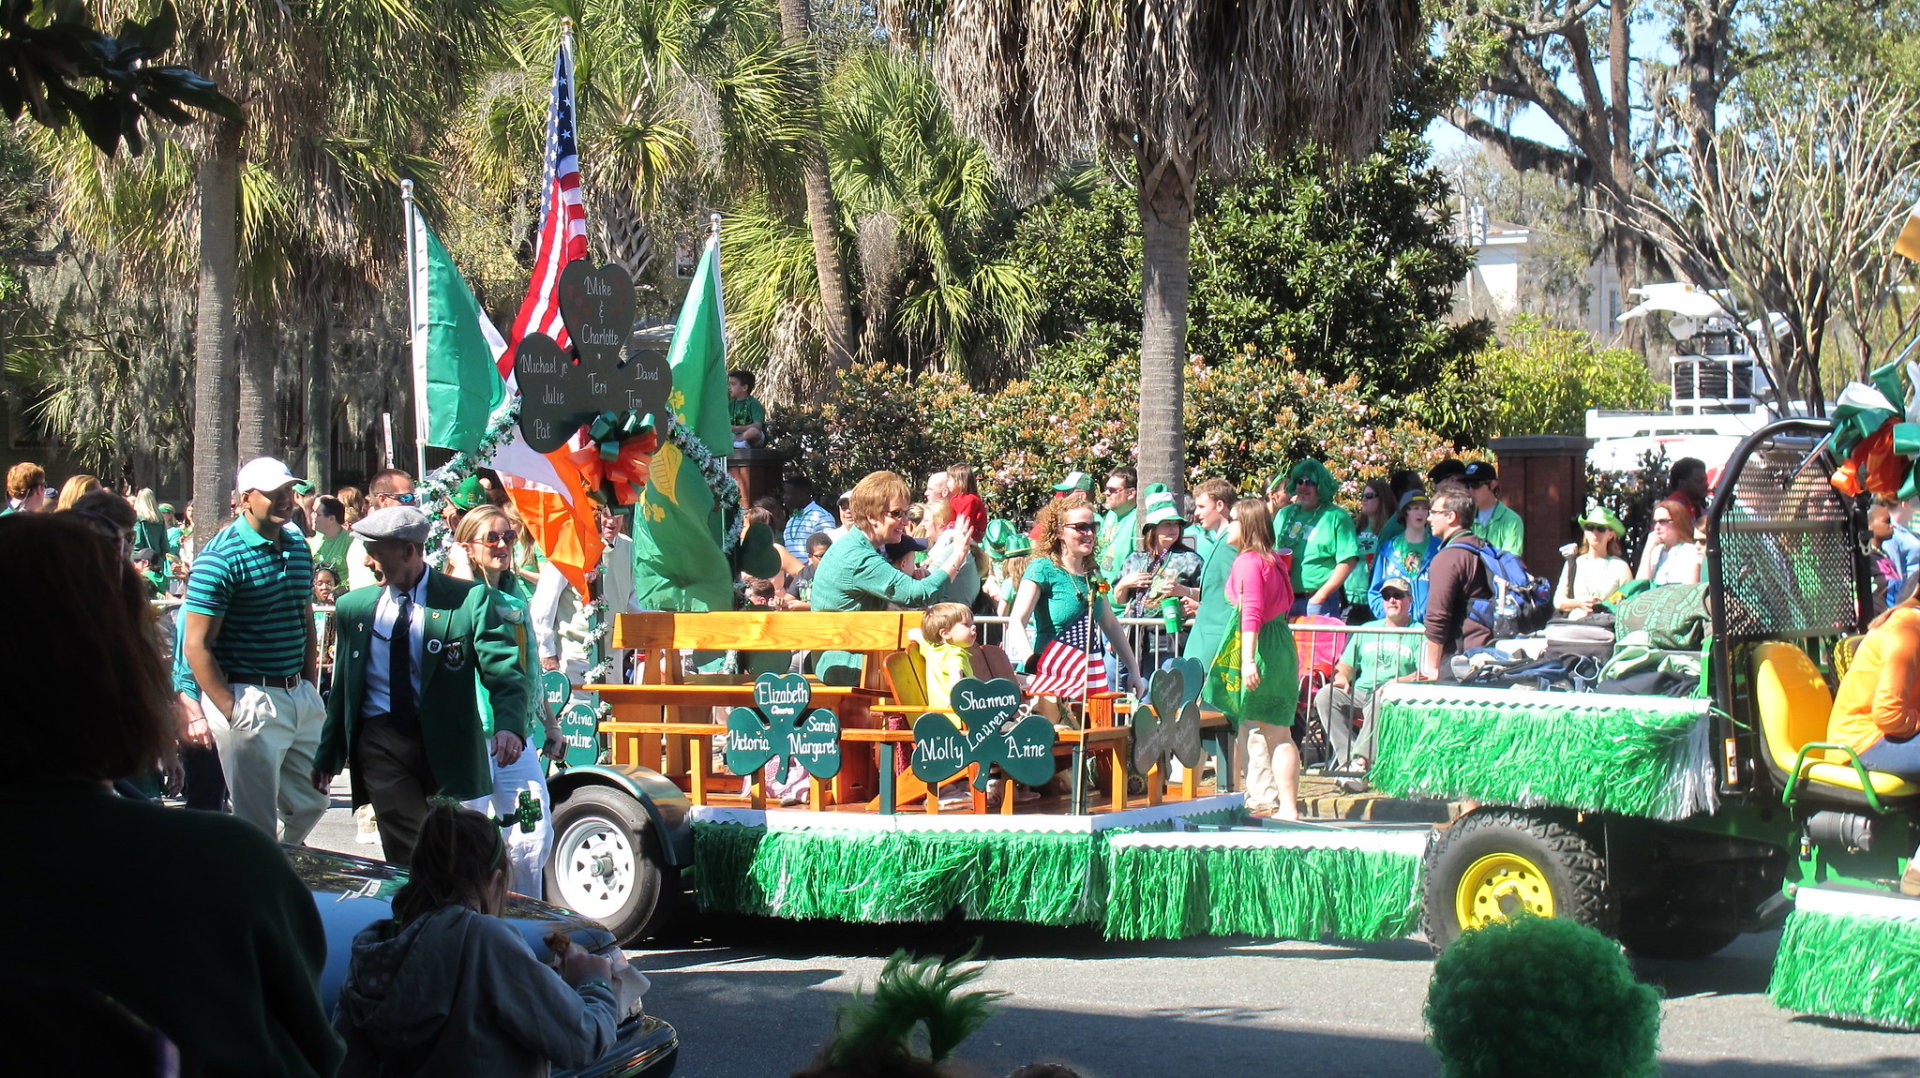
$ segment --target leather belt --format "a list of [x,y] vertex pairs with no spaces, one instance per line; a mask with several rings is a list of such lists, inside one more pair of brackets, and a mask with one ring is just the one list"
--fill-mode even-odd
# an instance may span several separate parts
[[296,673],[292,675],[278,676],[251,674],[231,674],[226,677],[230,684],[244,684],[278,688],[288,691],[295,689],[301,682],[301,675]]

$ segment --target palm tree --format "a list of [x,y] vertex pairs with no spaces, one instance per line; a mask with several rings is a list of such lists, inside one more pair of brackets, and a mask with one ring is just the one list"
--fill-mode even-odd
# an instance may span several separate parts
[[838,231],[839,216],[820,123],[819,56],[812,43],[808,0],[779,0],[781,25],[786,44],[807,54],[809,117],[803,145],[802,180],[822,308],[828,366],[836,370],[852,363],[855,341],[848,275],[841,255]]
[[1346,155],[1365,152],[1387,118],[1396,70],[1424,39],[1426,20],[1419,0],[1363,0],[1353,3],[1204,0],[980,0],[960,5],[933,0],[889,0],[884,6],[902,41],[930,41],[934,71],[960,127],[980,138],[996,163],[1017,183],[1037,187],[1064,165],[1099,150],[1136,161],[1143,247],[1139,471],[1141,480],[1183,488],[1182,404],[1190,233],[1196,180],[1204,173],[1230,178],[1260,150],[1279,154],[1309,138]]

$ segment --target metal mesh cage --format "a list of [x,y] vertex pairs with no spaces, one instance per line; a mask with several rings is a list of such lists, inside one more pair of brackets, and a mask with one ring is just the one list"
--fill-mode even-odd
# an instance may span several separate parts
[[1796,437],[1771,441],[1748,458],[1718,525],[1718,595],[1724,604],[1724,632],[1732,638],[1787,637],[1857,632],[1861,615],[1857,585],[1858,542],[1847,502],[1830,484],[1831,465],[1824,450],[1815,454],[1813,440]]

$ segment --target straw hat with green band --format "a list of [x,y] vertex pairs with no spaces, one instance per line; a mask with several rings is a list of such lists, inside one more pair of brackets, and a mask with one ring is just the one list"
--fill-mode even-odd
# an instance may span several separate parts
[[1583,527],[1588,525],[1603,526],[1614,532],[1621,539],[1625,538],[1626,530],[1622,521],[1609,508],[1596,504],[1590,504],[1585,513],[1578,521]]
[[1072,471],[1061,482],[1054,484],[1052,489],[1057,492],[1065,493],[1078,490],[1087,493],[1091,493],[1093,489],[1093,482],[1090,476],[1082,471]]

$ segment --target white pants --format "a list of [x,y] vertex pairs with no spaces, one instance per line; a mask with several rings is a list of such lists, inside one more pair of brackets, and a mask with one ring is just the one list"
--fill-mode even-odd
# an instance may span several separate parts
[[503,831],[510,868],[510,890],[539,900],[544,895],[544,868],[550,855],[552,838],[551,801],[540,756],[529,743],[513,764],[502,767],[489,754],[489,763],[493,781],[493,794],[465,802],[467,807],[503,820],[515,812],[521,791],[530,791],[541,807],[541,817],[531,832],[524,832],[517,822]]
[[1297,756],[1289,756],[1287,761],[1278,759],[1282,751],[1294,745],[1289,727],[1257,721],[1245,721],[1241,734],[1247,751],[1247,767],[1244,797],[1247,808],[1271,810],[1283,804],[1281,769],[1297,766]]
[[302,844],[330,804],[329,796],[313,788],[311,775],[325,717],[325,706],[315,686],[303,680],[292,690],[254,685],[234,685],[233,716],[223,716],[210,701],[202,697],[202,708],[215,738],[234,813],[287,844]]

